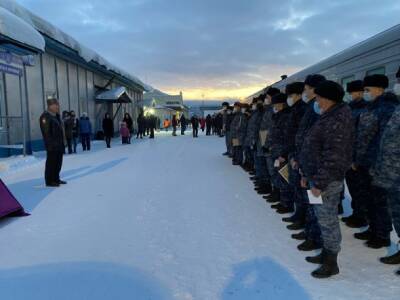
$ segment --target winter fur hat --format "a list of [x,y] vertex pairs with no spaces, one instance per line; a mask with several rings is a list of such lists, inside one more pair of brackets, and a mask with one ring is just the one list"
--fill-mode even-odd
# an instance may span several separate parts
[[49,97],[48,99],[47,97],[47,106],[50,106],[54,104],[59,104],[59,102],[57,98],[53,97]]
[[287,95],[296,94],[301,94],[303,93],[305,84],[302,82],[295,82],[288,84],[286,87],[286,93]]
[[229,107],[229,103],[228,102],[224,102],[223,101],[222,106],[226,106]]
[[287,95],[282,93],[281,93],[274,95],[272,98],[271,104],[273,105],[276,104],[287,103]]
[[235,102],[234,105],[234,107],[237,107],[241,108],[242,106],[243,105],[239,102]]
[[313,88],[316,88],[321,82],[326,81],[326,79],[323,75],[317,74],[312,74],[307,76],[304,83],[309,86]]
[[347,92],[349,93],[356,92],[360,92],[364,91],[364,84],[362,80],[354,80],[356,81],[349,82],[347,85]]
[[344,90],[341,85],[333,81],[328,81],[321,82],[315,89],[315,94],[319,96],[330,100],[336,102],[342,102],[345,94]]
[[377,87],[385,89],[388,88],[389,84],[389,81],[387,76],[380,74],[373,74],[375,75],[366,76],[364,79],[364,86],[367,87]]
[[280,93],[280,90],[276,88],[272,87],[268,89],[267,94],[268,95],[272,97]]

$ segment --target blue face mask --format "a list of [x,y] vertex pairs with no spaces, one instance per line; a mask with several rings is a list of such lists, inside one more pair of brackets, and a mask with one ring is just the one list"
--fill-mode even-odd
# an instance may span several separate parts
[[371,94],[370,92],[364,92],[364,99],[369,102],[371,102],[375,100]]
[[319,115],[323,114],[322,113],[322,112],[319,105],[317,101],[314,102],[314,106],[313,109],[314,107],[314,112]]

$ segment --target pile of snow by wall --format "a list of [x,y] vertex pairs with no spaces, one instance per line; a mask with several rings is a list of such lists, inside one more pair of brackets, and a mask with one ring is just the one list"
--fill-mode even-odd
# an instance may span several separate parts
[[22,19],[16,16],[4,8],[0,7],[0,32],[1,34],[21,43],[28,46],[44,51],[45,49],[45,41],[42,35],[33,27]]
[[17,3],[13,0],[0,0],[0,6],[22,19],[42,33],[76,51],[87,62],[93,61],[106,68],[107,70],[112,71],[142,86],[147,90],[151,87],[145,84],[141,80],[109,62],[104,58],[94,51],[83,45],[72,37],[53,25],[41,18],[35,15]]
[[22,171],[35,166],[39,164],[43,161],[44,158],[37,157],[33,156],[13,156],[15,157],[3,158],[5,159],[0,159],[0,176],[4,177],[3,176]]

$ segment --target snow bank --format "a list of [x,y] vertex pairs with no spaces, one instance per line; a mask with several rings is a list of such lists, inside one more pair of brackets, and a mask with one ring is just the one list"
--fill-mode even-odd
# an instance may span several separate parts
[[14,173],[26,170],[26,169],[36,166],[41,163],[43,159],[38,157],[32,156],[16,156],[7,158],[3,159],[0,159],[0,176],[8,175]]
[[17,3],[13,0],[0,0],[0,7],[4,8],[16,16],[17,16],[35,28],[40,32],[46,35],[72,49],[78,52],[79,55],[87,62],[93,61],[104,67],[108,70],[116,73],[138,84],[147,90],[152,88],[150,86],[144,83],[138,78],[132,75],[111,63],[94,51],[83,45],[72,37],[50,23],[29,11]]
[[0,7],[0,33],[14,40],[31,47],[44,51],[45,47],[45,41],[41,34],[36,30],[29,24],[22,19],[14,15],[4,8]]

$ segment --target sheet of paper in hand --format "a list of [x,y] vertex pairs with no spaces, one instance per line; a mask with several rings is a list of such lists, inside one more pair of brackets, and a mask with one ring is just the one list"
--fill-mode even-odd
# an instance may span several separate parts
[[277,158],[277,160],[275,160],[274,165],[275,168],[279,168],[280,166],[280,162]]
[[239,139],[232,139],[232,143],[233,147],[241,146],[240,141]]
[[320,197],[315,197],[312,192],[311,190],[307,190],[308,197],[309,201],[310,204],[314,205],[323,204],[323,202],[322,195],[318,196]]
[[279,173],[284,179],[288,184],[289,182],[289,164],[285,164],[281,169],[280,167]]
[[261,130],[259,133],[260,140],[261,146],[264,146],[266,143],[267,138],[268,134],[268,131],[266,130]]

